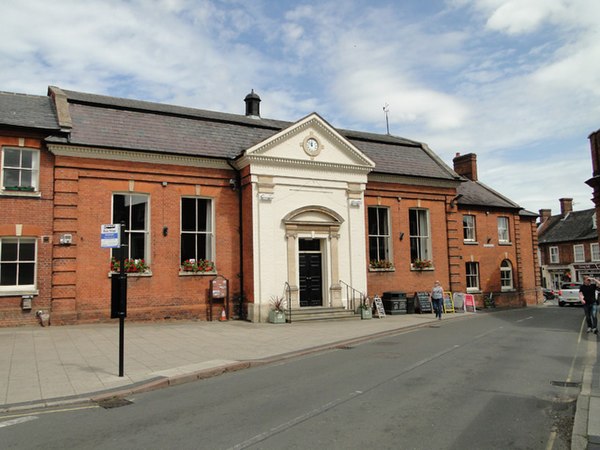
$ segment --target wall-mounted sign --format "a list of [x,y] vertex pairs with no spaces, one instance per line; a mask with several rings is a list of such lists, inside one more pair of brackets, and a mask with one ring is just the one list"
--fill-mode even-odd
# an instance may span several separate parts
[[120,224],[102,224],[101,227],[101,248],[120,248]]
[[212,298],[227,298],[227,279],[220,277],[218,277],[211,281]]

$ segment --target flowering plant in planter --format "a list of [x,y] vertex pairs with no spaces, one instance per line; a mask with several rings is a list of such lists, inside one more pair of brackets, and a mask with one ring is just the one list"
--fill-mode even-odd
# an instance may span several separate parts
[[[143,273],[149,270],[149,266],[145,262],[143,259],[133,259],[129,258],[124,260],[124,269],[126,273]],[[110,268],[111,272],[120,272],[120,261],[112,256],[110,264]]]
[[394,266],[392,262],[388,260],[371,260],[370,263],[370,268],[375,269],[394,269]]
[[215,272],[215,267],[214,262],[209,260],[203,259],[189,259],[184,261],[181,265],[181,270],[185,272],[191,272],[195,273],[202,272]]
[[415,259],[412,263],[413,267],[421,270],[427,268],[431,268],[432,266],[432,262],[431,260],[427,260]]

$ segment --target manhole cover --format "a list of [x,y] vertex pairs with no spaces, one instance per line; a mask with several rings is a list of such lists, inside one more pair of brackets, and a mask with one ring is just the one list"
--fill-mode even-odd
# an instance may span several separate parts
[[116,408],[128,405],[134,403],[124,398],[113,397],[115,398],[112,398],[106,399],[98,401],[98,405],[103,408],[108,409]]
[[551,381],[551,385],[562,387],[580,387],[582,383],[578,382],[556,381]]

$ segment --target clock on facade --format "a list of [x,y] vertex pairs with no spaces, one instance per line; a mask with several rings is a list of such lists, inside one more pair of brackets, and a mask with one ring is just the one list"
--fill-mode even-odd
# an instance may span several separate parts
[[309,136],[304,140],[303,145],[304,150],[307,154],[311,156],[315,156],[320,152],[321,146],[317,138],[313,137],[314,136]]

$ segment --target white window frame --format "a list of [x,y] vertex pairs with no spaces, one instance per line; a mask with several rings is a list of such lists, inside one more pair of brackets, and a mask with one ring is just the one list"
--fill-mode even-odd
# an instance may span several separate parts
[[[112,217],[113,223],[120,223],[119,221],[115,222],[114,211],[115,213],[115,207],[114,202],[116,196],[123,196],[131,198],[136,197],[145,199],[145,206],[144,229],[130,229],[132,218],[131,211],[133,207],[132,203],[127,207],[130,209],[129,216],[129,223],[125,223],[125,237],[127,245],[128,245],[126,258],[131,259],[143,259],[146,264],[150,265],[151,260],[150,243],[150,197],[148,194],[129,192],[126,193],[116,192],[112,194]],[[132,241],[134,236],[138,236],[143,234],[144,242],[143,256],[140,258],[138,254],[132,254]],[[118,250],[112,255],[116,257],[118,256]]]
[[[206,236],[205,253],[206,258],[199,258],[196,247],[194,250],[194,260],[204,259],[215,262],[215,213],[214,202],[213,198],[192,196],[182,196],[180,203],[180,259],[181,263],[190,258],[185,258],[182,251],[182,240],[184,234],[190,235],[194,235],[196,240],[201,235]],[[183,229],[183,205],[184,199],[191,200],[195,200],[196,209],[197,208],[199,200],[204,200],[208,202],[209,213],[207,215],[207,230],[198,230],[197,213],[196,216],[196,222],[194,231]]]
[[501,264],[500,269],[501,291],[508,291],[514,289],[513,278],[513,273],[512,264],[509,259],[504,259]]
[[600,261],[600,244],[598,243],[591,243],[590,246],[591,261]]
[[573,245],[573,250],[574,262],[585,262],[585,254],[584,245],[582,244],[577,244]]
[[[2,149],[1,159],[0,184],[2,193],[14,195],[24,195],[39,192],[40,153],[38,149],[23,147],[4,146]],[[7,180],[6,172],[9,170],[19,171],[19,181],[17,186],[6,186]],[[16,151],[20,153],[19,157],[20,161],[18,165],[7,165],[6,160],[6,155],[7,151]],[[31,154],[31,167],[23,167],[23,154],[27,152]],[[25,172],[30,172],[31,183],[27,184],[23,184],[22,179]]]
[[464,214],[463,217],[463,234],[464,242],[476,242],[476,219],[475,215],[469,214]]
[[509,230],[510,222],[508,216],[500,216],[497,218],[498,236],[498,240],[499,244],[510,244],[510,235]]
[[430,216],[428,209],[418,208],[409,208],[410,250],[411,267],[413,265],[413,261],[417,259],[422,260],[427,260],[432,261]]
[[[369,261],[387,261],[392,262],[391,241],[391,235],[390,212],[388,207],[374,206],[368,206],[368,221],[369,257]],[[376,222],[372,228],[371,217],[371,212],[375,210],[376,216]],[[384,230],[381,229],[381,220],[385,220]],[[384,218],[380,217],[380,214],[385,214]],[[381,249],[380,243],[383,243],[383,249]],[[373,241],[377,241],[373,247]]]
[[467,292],[480,292],[479,273],[479,262],[470,261],[465,264],[466,283],[467,289],[466,287]]
[[550,264],[557,264],[560,262],[559,251],[559,247],[557,246],[550,246],[549,249],[549,260]]
[[[2,264],[17,264],[17,284],[13,285],[0,285],[0,295],[5,294],[15,295],[32,294],[37,294],[38,249],[37,240],[35,237],[22,237],[7,236],[3,237],[0,237],[0,281],[1,279]],[[21,250],[19,246],[21,243],[34,244],[34,260],[21,260],[18,254],[16,260],[4,260],[2,253],[2,243],[7,242],[17,242],[17,251]],[[33,263],[33,284],[19,284],[18,279],[18,273],[21,264],[29,264]]]

